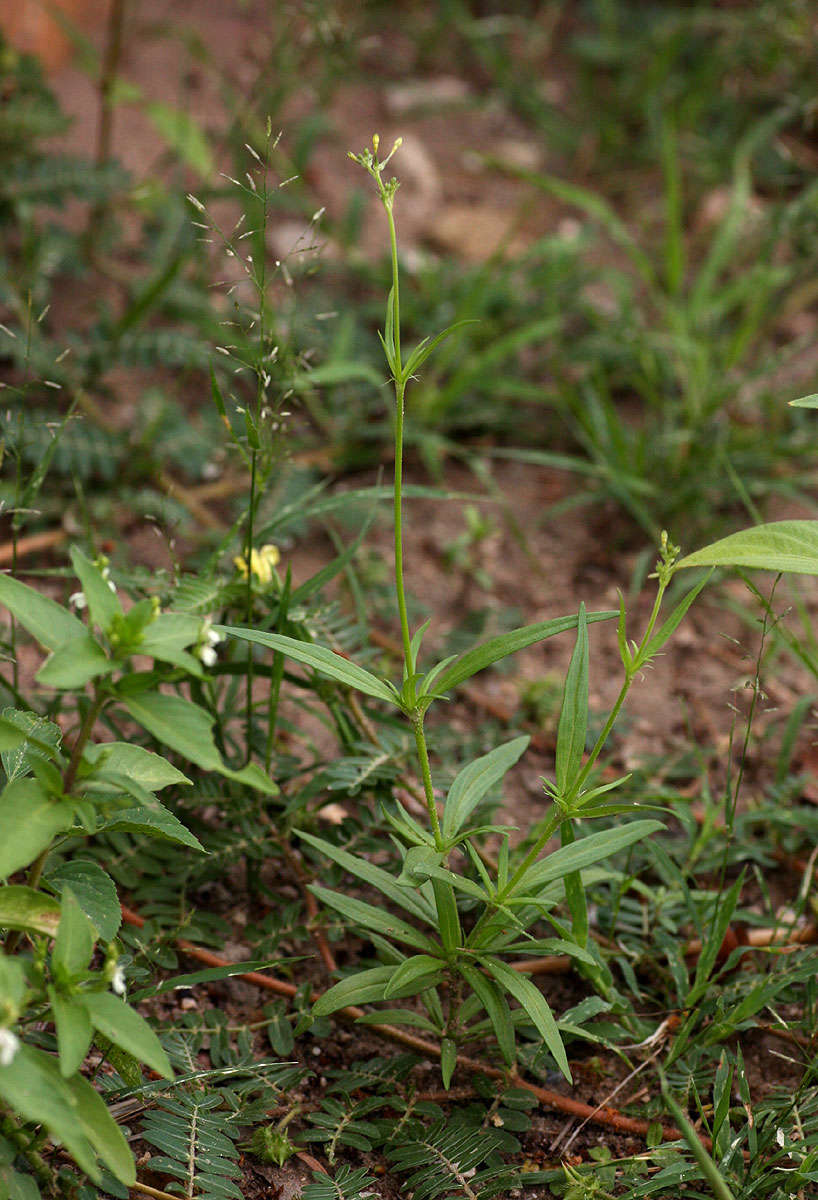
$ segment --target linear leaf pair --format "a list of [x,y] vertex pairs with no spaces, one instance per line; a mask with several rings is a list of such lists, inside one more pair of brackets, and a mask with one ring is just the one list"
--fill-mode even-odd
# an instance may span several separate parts
[[[393,686],[328,648],[279,634],[231,626],[216,626],[217,632],[271,648],[311,668],[323,676],[376,698],[395,704],[397,695]],[[519,628],[494,638],[462,655],[459,659],[435,677],[435,694],[443,694],[490,665],[525,647],[576,627],[578,617],[567,616]],[[588,614],[587,622],[607,620],[617,615],[613,610]]]

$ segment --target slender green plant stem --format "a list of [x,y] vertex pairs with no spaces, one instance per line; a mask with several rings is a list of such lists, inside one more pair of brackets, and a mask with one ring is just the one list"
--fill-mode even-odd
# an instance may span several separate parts
[[645,662],[644,653],[652,636],[661,607],[666,585],[660,582],[651,614],[640,644],[635,654],[632,667],[627,670],[620,692],[594,745],[578,777],[576,788],[577,792],[586,781],[606,743],[614,726],[636,676]]
[[63,780],[63,793],[69,793],[73,787],[83,752],[97,720],[106,702],[107,697],[101,691],[96,691],[93,700],[86,713],[73,745],[69,762]]
[[[412,650],[405,593],[403,558],[402,517],[402,494],[404,399],[404,385],[396,382],[395,386],[396,398],[394,500],[394,543],[396,592],[407,678],[411,680],[415,672]],[[414,685],[410,684],[411,695],[414,699]]]
[[[245,563],[247,575],[246,584],[246,619],[248,627],[252,625],[253,609],[252,554],[254,538],[256,495],[257,450],[251,448],[251,461],[250,493],[245,551]],[[252,643],[248,642],[247,647],[245,724],[246,762],[249,763],[251,756],[254,661]]]
[[396,363],[399,369],[402,364],[400,334],[400,303],[399,280],[399,269],[397,247],[397,239],[391,199],[385,205],[389,228],[393,287],[392,296],[393,318],[393,347]]
[[[396,403],[395,418],[394,518],[394,540],[396,592],[407,677],[411,680],[415,670],[412,652],[404,583],[402,521],[403,444],[405,403],[405,382],[402,369],[400,331],[400,301],[397,238],[391,199],[384,198],[384,206],[388,221],[391,255],[392,277],[392,351],[394,356],[395,372],[394,382]],[[410,692],[414,698],[414,686],[410,683]]]
[[418,757],[420,764],[426,802],[436,846],[440,852],[443,848],[443,839],[435,801],[422,715],[418,715],[413,721],[413,727]]
[[[391,313],[392,335],[388,349],[391,354],[396,403],[395,414],[394,525],[395,582],[404,658],[404,668],[407,686],[406,711],[412,724],[428,813],[436,849],[443,853],[444,842],[435,802],[428,752],[423,724],[423,712],[416,706],[415,665],[406,602],[403,559],[402,489],[403,479],[403,446],[406,381],[401,356],[400,331],[400,296],[397,239],[393,211],[394,190],[389,191],[381,181],[381,165],[376,165],[374,172],[388,221],[392,272]],[[448,884],[435,880],[433,886],[443,942],[449,952],[454,952],[461,943],[462,937],[454,889]]]
[[515,888],[539,856],[545,846],[563,822],[564,818],[561,810],[555,808],[536,842],[509,880],[505,887],[498,892],[497,897],[498,902],[502,902]]

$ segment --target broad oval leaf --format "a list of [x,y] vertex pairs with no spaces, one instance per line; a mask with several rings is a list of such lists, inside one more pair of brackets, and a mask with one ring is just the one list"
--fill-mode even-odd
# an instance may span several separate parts
[[142,805],[118,811],[97,828],[97,832],[132,832],[155,837],[185,845],[202,853],[207,853],[198,840],[174,814],[157,802],[154,806]]
[[101,1096],[82,1075],[77,1074],[65,1081],[74,1101],[77,1119],[84,1133],[105,1165],[117,1179],[127,1187],[132,1187],[136,1182],[135,1166],[132,1153],[123,1132],[113,1118]]
[[48,992],[56,1028],[60,1067],[60,1072],[65,1079],[79,1070],[88,1052],[93,1035],[93,1028],[85,1008],[71,997],[60,995],[53,986],[49,986]]
[[9,728],[7,741],[13,741],[12,729],[18,729],[22,735],[22,741],[15,749],[3,747],[0,757],[8,781],[31,774],[33,760],[55,761],[58,757],[62,741],[62,732],[59,726],[30,711],[11,708],[5,708],[2,714],[3,726]]
[[[92,1147],[77,1118],[76,1103],[68,1082],[61,1078],[55,1059],[43,1051],[24,1044],[19,1047],[11,1063],[0,1067],[0,1096],[17,1116],[46,1128],[51,1136],[61,1143],[79,1166],[93,1180],[99,1184],[101,1178]],[[129,1181],[133,1182],[135,1177],[132,1173]]]
[[52,956],[53,965],[72,978],[85,974],[94,949],[94,929],[70,888],[66,888],[61,897],[61,916]]
[[[44,883],[60,896],[66,887],[70,888],[80,907],[93,924],[100,938],[107,943],[115,937],[121,923],[121,910],[115,885],[112,879],[96,862],[89,860],[72,860],[60,864],[45,877]],[[3,894],[0,890],[0,901]]]
[[108,658],[103,649],[91,634],[85,630],[82,635],[64,643],[51,653],[36,675],[37,681],[46,686],[64,690],[81,688],[90,680],[113,672],[117,665],[115,661]]
[[138,745],[122,742],[92,744],[86,747],[83,756],[84,764],[91,764],[96,771],[127,775],[145,789],[152,792],[162,789],[172,784],[190,784],[191,780],[164,758]]
[[7,719],[0,717],[0,752],[5,753],[14,750],[19,746],[26,741],[26,735],[24,731]]
[[31,863],[52,841],[57,834],[70,827],[73,821],[73,807],[63,801],[56,801],[47,794],[37,781],[31,778],[18,778],[7,785],[0,796],[0,828],[4,832],[0,845],[0,879],[4,879]]
[[0,928],[45,934],[51,937],[56,935],[60,917],[60,907],[58,901],[36,889],[23,885],[10,885],[0,889]]
[[214,626],[215,630],[222,634],[235,637],[268,647],[308,666],[320,674],[371,696],[394,703],[394,693],[386,683],[359,666],[326,647],[300,641],[284,635],[234,627]]
[[0,574],[0,604],[4,605],[21,625],[42,645],[53,651],[64,642],[87,633],[85,625],[66,609],[32,588],[5,574]]
[[818,574],[818,521],[802,520],[789,520],[760,525],[725,537],[679,560],[675,568],[711,566],[734,566],[795,573]]
[[228,768],[224,763],[213,739],[212,728],[215,719],[199,706],[180,697],[157,692],[143,692],[122,697],[122,702],[132,717],[158,740],[205,770],[213,770],[226,777],[268,793],[277,794],[278,788],[265,774],[258,765],[252,763],[239,770]]

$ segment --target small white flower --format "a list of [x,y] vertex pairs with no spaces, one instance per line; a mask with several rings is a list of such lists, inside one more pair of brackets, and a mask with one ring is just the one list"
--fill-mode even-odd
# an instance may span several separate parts
[[112,593],[116,594],[116,586],[112,580],[108,579],[107,581],[109,589]]
[[0,1029],[0,1066],[5,1067],[10,1066],[16,1055],[20,1045],[20,1041],[12,1031],[6,1028]]
[[87,601],[83,591],[72,593],[69,599],[69,605],[79,610],[84,609],[87,605]]
[[114,970],[111,980],[111,987],[114,992],[120,996],[124,996],[126,991],[125,974],[124,970],[121,966],[117,965]]
[[195,651],[200,660],[208,667],[214,666],[217,660],[215,647],[226,639],[212,628],[210,617],[206,617],[203,621]]

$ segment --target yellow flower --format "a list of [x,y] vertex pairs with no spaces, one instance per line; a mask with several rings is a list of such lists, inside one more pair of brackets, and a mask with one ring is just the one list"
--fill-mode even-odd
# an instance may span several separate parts
[[[277,546],[273,544],[265,544],[260,550],[252,549],[250,559],[250,570],[258,579],[263,586],[269,585],[273,578],[274,569],[280,560],[280,552]],[[245,556],[236,556],[233,561],[244,579],[248,578],[248,570]]]

